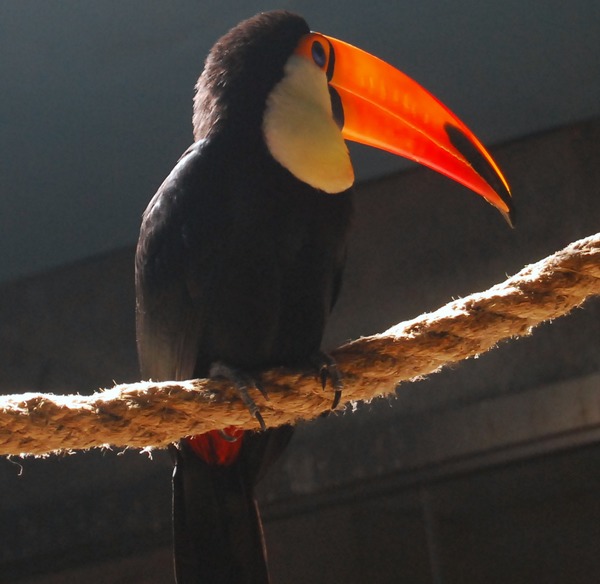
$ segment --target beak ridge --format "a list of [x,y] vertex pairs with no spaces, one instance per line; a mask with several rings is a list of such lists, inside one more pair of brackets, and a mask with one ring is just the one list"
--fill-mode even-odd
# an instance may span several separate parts
[[347,43],[328,36],[312,33],[315,38],[324,39],[330,49],[327,74],[330,86],[339,96],[343,113],[342,133],[344,138],[388,151],[425,165],[447,176],[469,188],[483,197],[500,211],[510,225],[514,225],[515,212],[508,183],[490,154],[462,121],[437,99],[406,75],[378,58]]

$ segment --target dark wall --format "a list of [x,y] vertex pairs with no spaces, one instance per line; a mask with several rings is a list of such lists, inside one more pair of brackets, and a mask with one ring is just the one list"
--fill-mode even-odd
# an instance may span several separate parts
[[[382,399],[312,424],[301,424],[287,455],[266,479],[260,490],[274,582],[597,582],[600,578],[600,523],[596,503],[600,464],[600,304],[596,299],[570,316],[539,327],[529,338],[502,344],[497,350],[416,383],[401,385],[395,398]],[[495,211],[462,189],[425,170],[415,170],[361,185],[358,190],[358,210],[343,293],[328,330],[327,345],[381,330],[460,296],[485,288],[576,239],[597,232],[600,224],[600,119],[504,145],[494,153],[513,186],[519,216],[517,230],[509,230]],[[38,460],[0,460],[0,582],[170,582],[169,459],[163,451],[147,455],[106,450]],[[0,287],[0,389],[4,394],[19,391],[85,392],[138,378],[134,342],[132,249],[117,252]]]
[[[600,42],[600,11],[597,0],[505,0],[501,2],[474,0],[396,2],[388,0],[346,0],[342,3],[317,0],[174,0],[101,0],[89,1],[0,0],[0,113],[0,283],[132,243],[145,202],[192,140],[191,114],[193,89],[208,51],[216,39],[241,20],[265,9],[286,8],[303,15],[312,29],[344,39],[379,56],[409,74],[449,105],[488,145],[540,130],[600,115]],[[400,168],[401,158],[364,150],[355,167],[360,177],[376,177]]]

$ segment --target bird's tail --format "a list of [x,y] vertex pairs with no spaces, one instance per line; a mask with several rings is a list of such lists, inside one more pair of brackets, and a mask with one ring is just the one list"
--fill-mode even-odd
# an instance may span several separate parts
[[[173,448],[176,463],[173,478],[173,497],[175,568],[177,584],[267,584],[269,580],[261,521],[254,497],[254,485],[286,446],[291,436],[291,428],[283,427],[256,434],[246,433],[233,443],[213,432],[198,441],[182,440],[177,448]],[[234,452],[220,461],[207,462],[202,448],[222,453]]]

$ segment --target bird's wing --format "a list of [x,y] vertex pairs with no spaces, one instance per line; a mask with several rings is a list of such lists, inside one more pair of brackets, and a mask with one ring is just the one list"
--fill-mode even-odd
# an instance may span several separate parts
[[187,150],[153,197],[144,214],[136,254],[136,299],[138,352],[143,379],[157,380],[190,379],[197,368],[198,349],[201,342],[201,324],[210,304],[212,265],[219,239],[214,232],[220,228],[215,218],[219,213],[219,200],[217,188],[207,189],[206,184],[217,185],[210,175],[213,171],[203,142],[197,142]]

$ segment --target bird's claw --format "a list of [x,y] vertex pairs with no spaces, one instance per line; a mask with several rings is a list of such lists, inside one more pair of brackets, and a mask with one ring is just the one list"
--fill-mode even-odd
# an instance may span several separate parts
[[225,430],[221,429],[217,431],[221,437],[222,438],[227,442],[232,443],[236,442],[238,439],[238,437],[232,436],[226,433]]
[[268,398],[263,386],[253,378],[242,371],[223,362],[217,361],[212,364],[209,371],[210,378],[222,378],[226,379],[232,383],[245,406],[246,406],[250,413],[258,422],[262,431],[265,431],[267,428],[259,408],[249,393],[248,387],[256,387],[263,397]]
[[340,402],[343,388],[343,383],[341,374],[334,359],[329,354],[319,351],[311,357],[311,362],[317,369],[319,378],[323,389],[327,388],[326,387],[329,380],[334,391],[334,396],[331,409],[336,409]]

